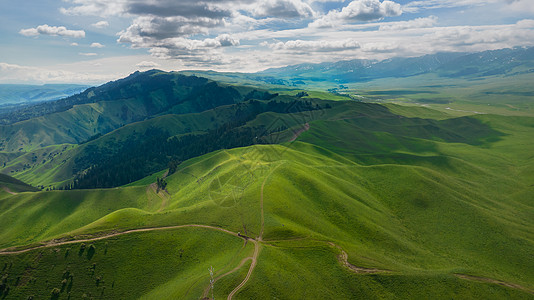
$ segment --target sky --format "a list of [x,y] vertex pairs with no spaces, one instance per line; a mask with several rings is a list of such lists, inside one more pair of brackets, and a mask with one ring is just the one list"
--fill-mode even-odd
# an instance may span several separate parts
[[534,46],[534,0],[308,0],[23,0],[0,0],[0,83],[22,83],[26,84],[69,83],[98,84],[123,77],[137,70],[142,71],[155,68],[163,70],[207,70],[241,72],[255,72],[269,68],[304,63],[314,63],[356,59],[374,59],[379,60],[395,57],[419,56],[439,52],[471,52],[523,46]]

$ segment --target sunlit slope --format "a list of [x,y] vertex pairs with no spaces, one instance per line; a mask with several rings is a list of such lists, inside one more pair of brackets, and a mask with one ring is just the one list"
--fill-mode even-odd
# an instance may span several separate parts
[[[387,118],[374,121],[348,115],[338,120],[310,122],[310,129],[302,133],[295,142],[278,145],[260,145],[214,152],[182,163],[176,173],[167,177],[167,192],[156,193],[155,187],[146,186],[90,191],[48,192],[13,195],[0,201],[0,226],[9,229],[1,234],[2,248],[69,236],[101,234],[135,228],[158,228],[163,226],[201,224],[222,228],[254,238],[262,236],[257,264],[249,280],[236,295],[237,299],[257,298],[261,296],[295,299],[308,298],[507,298],[530,299],[532,295],[516,286],[506,287],[493,283],[470,281],[459,278],[453,274],[474,275],[534,289],[534,248],[533,157],[534,141],[527,138],[534,133],[534,119],[487,116],[421,123],[422,119],[397,123]],[[206,269],[192,267],[180,275],[166,277],[157,285],[141,283],[144,295],[172,299],[172,295],[181,295],[191,287],[197,291],[187,297],[198,299],[202,294],[201,288],[188,281],[184,286],[182,279],[198,276],[207,285],[209,276]],[[226,297],[243,279],[250,264],[244,264],[242,268],[219,281],[215,289],[216,298]],[[378,270],[374,275],[357,274],[342,265],[338,259],[341,249],[348,254],[348,262],[355,266]],[[122,263],[121,251],[110,258],[118,269],[134,273]],[[0,256],[0,263],[19,259],[20,255]],[[26,217],[29,207],[37,207],[33,218]],[[48,265],[37,263],[36,270],[43,270]],[[197,261],[198,267],[209,259],[204,258]],[[23,270],[10,272],[25,277]],[[238,260],[231,263],[232,268],[240,265]],[[105,297],[110,288],[108,280]]]

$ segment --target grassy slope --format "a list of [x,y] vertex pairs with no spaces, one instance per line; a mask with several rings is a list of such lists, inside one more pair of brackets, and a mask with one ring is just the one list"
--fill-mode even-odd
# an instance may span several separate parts
[[229,110],[225,107],[221,107],[215,110],[211,110],[201,113],[196,113],[181,115],[164,115],[151,119],[126,125],[103,136],[103,137],[81,145],[57,145],[40,148],[15,158],[10,157],[0,158],[0,163],[6,162],[3,172],[10,173],[20,179],[33,184],[44,185],[57,184],[59,187],[61,182],[71,179],[73,175],[72,170],[74,166],[74,160],[78,155],[82,154],[85,148],[95,146],[101,147],[122,141],[137,132],[144,132],[147,128],[152,127],[161,128],[169,131],[170,135],[178,135],[193,131],[198,131],[210,129],[227,120],[229,116]]
[[[0,201],[0,227],[10,229],[1,233],[1,247],[27,244],[58,237],[119,229],[198,223],[222,227],[254,237],[259,235],[261,226],[260,194],[263,183],[265,228],[258,264],[250,280],[236,298],[248,299],[267,295],[280,298],[377,298],[382,297],[419,298],[529,298],[528,293],[492,284],[467,281],[454,277],[453,273],[471,274],[516,283],[534,290],[534,262],[530,259],[534,249],[534,208],[531,183],[534,178],[532,148],[533,119],[492,116],[480,116],[466,124],[460,118],[453,123],[472,126],[456,128],[459,135],[445,134],[415,120],[399,124],[387,119],[368,124],[354,112],[346,112],[345,117],[337,120],[311,122],[311,129],[300,136],[299,141],[282,146],[266,145],[219,151],[184,162],[176,173],[167,178],[169,196],[157,195],[145,186],[92,191],[46,192],[10,196]],[[180,275],[167,276],[156,285],[144,280],[137,283],[147,297],[170,298],[193,284],[184,278],[202,277],[207,280],[206,270],[198,263],[210,260],[211,252],[202,250],[200,261]],[[22,255],[0,257],[0,268],[4,262],[16,261],[9,276],[13,294],[27,295],[30,291],[14,285],[17,276],[33,276],[42,282],[46,276],[42,272],[51,265],[36,263],[34,272],[23,273]],[[393,274],[357,275],[343,268],[337,261],[338,250],[327,243],[334,242],[348,252],[349,262],[357,266],[392,270]],[[216,283],[216,298],[226,296],[245,276],[246,267]],[[109,261],[126,278],[136,273],[120,262],[126,255],[109,257]],[[34,288],[35,293],[50,293],[50,286]],[[444,121],[432,124],[442,129],[453,124]],[[151,255],[156,261],[165,260],[164,250],[160,256]],[[364,131],[369,125],[375,129],[373,134]],[[190,298],[198,298],[201,287]],[[125,244],[116,251],[128,251]],[[27,214],[30,207],[35,210],[33,215]]]
[[26,192],[30,192],[37,191],[37,189],[19,180],[4,174],[0,174],[0,194],[0,198],[7,196],[8,192],[7,193],[8,190],[12,193]]
[[[10,274],[8,281],[11,285],[18,281],[18,288],[13,288],[9,291],[7,299],[25,299],[30,295],[38,299],[50,297],[52,289],[57,288],[62,291],[61,299],[81,299],[85,296],[90,297],[110,299],[139,298],[152,289],[165,293],[161,296],[156,293],[152,299],[181,299],[185,298],[196,299],[209,284],[209,267],[213,266],[217,272],[228,271],[228,265],[240,260],[250,252],[250,247],[244,248],[241,239],[222,233],[204,229],[188,228],[182,229],[140,234],[136,233],[106,240],[87,243],[83,251],[81,244],[59,246],[42,250],[36,250],[16,256],[9,257],[6,262],[2,261],[3,273]],[[18,278],[13,274],[32,274]],[[35,269],[29,272],[27,266]]]
[[460,116],[480,113],[516,116],[534,116],[534,104],[532,100],[533,90],[531,84],[533,78],[532,74],[517,75],[508,77],[504,76],[491,76],[482,78],[478,80],[469,80],[441,77],[431,74],[411,77],[379,79],[368,82],[347,84],[350,89],[343,91],[351,95],[360,95],[366,100],[423,106],[445,113]]

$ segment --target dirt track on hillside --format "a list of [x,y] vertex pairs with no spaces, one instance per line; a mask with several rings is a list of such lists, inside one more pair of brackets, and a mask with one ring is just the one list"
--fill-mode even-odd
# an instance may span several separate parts
[[338,259],[341,264],[346,267],[352,271],[356,273],[363,274],[383,273],[392,272],[388,270],[384,270],[373,268],[367,268],[359,267],[355,266],[348,262],[348,254],[339,246],[331,242],[327,243],[336,248],[341,252],[339,256],[338,254]]
[[294,141],[304,132],[309,130],[310,128],[310,127],[309,123],[305,123],[305,125],[301,128],[296,131],[295,131],[293,136],[289,141],[289,142],[293,142]]
[[484,282],[495,284],[511,288],[521,290],[534,295],[534,290],[527,288],[517,284],[502,281],[490,278],[488,278],[476,276],[461,274],[453,274],[461,279],[473,281]]
[[256,266],[258,257],[260,250],[260,246],[258,242],[261,242],[263,238],[264,226],[264,187],[267,180],[274,172],[280,165],[278,165],[267,175],[262,183],[260,194],[260,202],[261,218],[261,222],[260,233],[256,240],[252,240],[254,243],[255,248],[252,258],[251,256],[252,261],[251,265],[247,274],[244,280],[228,295],[227,300],[231,300],[234,295],[247,283],[250,278],[253,271]]
[[[39,245],[24,249],[16,250],[16,247],[0,249],[0,255],[9,255],[25,253],[37,249],[48,248],[71,244],[86,242],[91,242],[128,234],[142,232],[148,232],[162,230],[170,230],[184,228],[202,228],[211,230],[215,230],[241,238],[246,242],[251,241],[254,245],[254,251],[252,256],[243,258],[237,266],[231,270],[215,278],[215,282],[241,269],[248,260],[252,261],[246,276],[240,284],[233,289],[226,299],[231,300],[249,280],[257,264],[258,257],[260,252],[260,243],[263,239],[264,227],[264,188],[268,179],[280,165],[278,165],[266,176],[262,183],[260,193],[261,225],[259,236],[255,239],[221,228],[213,226],[197,224],[192,224],[144,228],[109,233],[96,237],[64,241],[52,240]],[[338,260],[340,264],[347,268],[351,271],[358,274],[392,273],[392,271],[380,269],[357,267],[348,262],[348,254],[339,246],[331,242],[327,243],[339,250]],[[466,280],[491,283],[523,291],[534,295],[534,290],[519,285],[490,278],[461,274],[453,274],[457,277]],[[159,212],[166,206],[166,195],[163,196],[157,195],[162,197],[162,202]],[[202,298],[205,299],[209,293],[209,285],[203,292]],[[13,192],[6,187],[2,187],[5,191],[13,195],[18,194]],[[147,188],[147,192],[156,186],[151,185]]]
[[186,225],[167,226],[159,227],[155,227],[135,229],[120,232],[116,232],[92,238],[71,240],[67,241],[63,241],[59,242],[54,240],[49,241],[45,244],[24,249],[18,250],[12,250],[13,248],[0,249],[0,255],[4,255],[17,254],[28,252],[37,249],[55,247],[59,246],[84,242],[89,242],[107,239],[113,237],[134,233],[141,232],[148,232],[162,230],[168,230],[193,227],[217,230],[246,240],[246,237],[241,236],[234,232],[221,228],[207,225],[195,224],[188,224]]
[[7,187],[2,187],[4,190],[5,191],[10,194],[13,195],[17,195],[18,193],[13,192]]

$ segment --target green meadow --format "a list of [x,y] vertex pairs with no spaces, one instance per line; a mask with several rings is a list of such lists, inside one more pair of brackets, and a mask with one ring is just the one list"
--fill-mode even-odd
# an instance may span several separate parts
[[[534,186],[534,117],[480,114],[458,117],[444,110],[390,104],[386,106],[345,101],[318,116],[305,116],[311,128],[300,133],[295,141],[287,141],[303,116],[294,113],[282,121],[291,128],[281,133],[283,143],[220,150],[182,162],[174,173],[166,178],[167,190],[157,191],[152,184],[164,171],[126,186],[112,189],[0,193],[0,266],[4,299],[92,298],[197,299],[204,297],[209,286],[209,266],[214,267],[217,279],[213,291],[215,298],[225,298],[244,280],[253,264],[250,279],[234,295],[234,299],[504,299],[534,299]],[[278,119],[279,115],[268,112],[249,122],[246,126]],[[252,263],[255,242],[238,237],[236,233],[257,240],[257,264]],[[205,225],[211,228],[182,227],[165,228],[180,225]],[[144,232],[118,233],[145,228]]]

